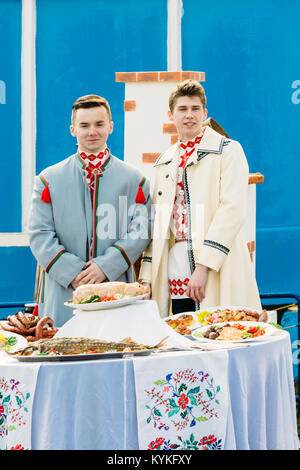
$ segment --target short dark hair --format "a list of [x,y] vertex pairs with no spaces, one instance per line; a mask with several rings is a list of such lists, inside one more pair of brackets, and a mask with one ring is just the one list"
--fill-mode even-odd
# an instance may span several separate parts
[[96,95],[86,95],[77,99],[74,103],[72,107],[72,112],[71,121],[73,126],[74,124],[77,110],[81,108],[90,108],[103,106],[106,110],[110,121],[112,120],[111,110],[108,101],[104,98],[100,96]]

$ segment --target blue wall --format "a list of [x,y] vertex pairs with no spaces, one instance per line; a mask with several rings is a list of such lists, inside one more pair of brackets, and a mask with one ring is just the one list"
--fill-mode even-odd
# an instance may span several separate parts
[[124,84],[115,82],[115,73],[124,71],[167,70],[167,1],[163,0],[114,0],[110,3],[106,0],[38,0],[37,6],[37,173],[45,167],[62,159],[76,151],[75,140],[69,135],[69,128],[72,104],[80,96],[91,93],[95,93],[107,98],[110,103],[114,122],[114,132],[109,139],[109,146],[113,154],[123,159],[124,131],[124,114],[123,105],[125,88]]
[[10,1],[0,2],[0,39],[1,43],[0,64],[1,93],[0,100],[0,118],[1,140],[0,148],[1,158],[0,184],[1,192],[0,232],[16,232],[21,231],[21,2],[17,0],[8,0]]
[[205,87],[208,99],[208,114],[219,122],[232,138],[240,141],[244,148],[251,172],[261,172],[265,177],[265,182],[257,187],[257,279],[261,293],[278,292],[300,292],[300,235],[299,198],[300,144],[299,133],[300,105],[292,103],[292,82],[300,80],[299,63],[300,27],[300,0],[289,0],[284,3],[280,0],[249,1],[231,0],[216,0],[210,3],[197,0],[185,0],[182,25],[182,46],[183,70],[197,70],[206,72]]

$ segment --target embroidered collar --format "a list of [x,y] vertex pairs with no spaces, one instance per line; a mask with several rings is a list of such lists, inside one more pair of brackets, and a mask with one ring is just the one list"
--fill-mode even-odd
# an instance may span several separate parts
[[180,148],[184,150],[185,150],[188,148],[192,149],[193,147],[194,149],[195,145],[200,143],[205,131],[205,128],[202,128],[200,133],[191,140],[183,142],[180,142]]

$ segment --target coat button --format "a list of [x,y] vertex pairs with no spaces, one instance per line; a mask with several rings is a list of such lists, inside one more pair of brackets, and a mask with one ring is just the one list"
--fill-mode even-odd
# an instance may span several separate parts
[[158,195],[162,195],[162,192],[160,191],[158,191]]
[[169,174],[167,174],[166,173],[165,178],[168,178],[169,176]]

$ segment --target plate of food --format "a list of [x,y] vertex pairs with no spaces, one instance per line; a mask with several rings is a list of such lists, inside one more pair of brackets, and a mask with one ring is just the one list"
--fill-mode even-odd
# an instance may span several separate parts
[[227,322],[236,321],[246,321],[267,322],[268,318],[268,312],[265,310],[261,310],[261,311],[241,306],[219,306],[217,307],[209,308],[195,312],[197,320],[200,324],[205,325]]
[[13,353],[20,349],[24,347],[28,344],[26,339],[22,336],[18,334],[13,332],[9,332],[4,330],[0,330],[0,352],[9,352]]
[[238,342],[250,342],[265,339],[273,334],[276,330],[275,326],[264,322],[237,321],[229,322],[217,323],[207,326],[202,326],[192,331],[193,338],[203,341],[212,342],[210,341]]
[[178,313],[180,314],[171,315],[165,319],[165,322],[177,332],[182,335],[191,335],[193,330],[201,325],[208,325],[231,321],[260,321],[267,322],[268,316],[267,311],[265,310],[260,311],[239,306],[221,306],[217,307],[212,307],[194,312]]
[[116,282],[106,282],[99,284],[88,284],[80,286],[74,290],[72,299],[64,304],[64,305],[80,311],[90,311],[110,309],[132,304],[139,300],[142,300],[149,293],[149,288],[137,282],[131,283],[120,282],[114,281]]

